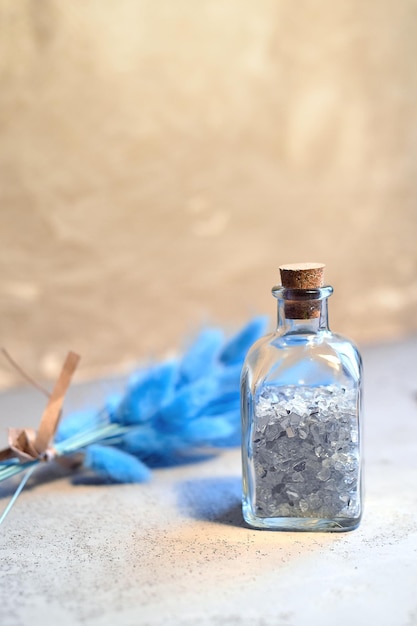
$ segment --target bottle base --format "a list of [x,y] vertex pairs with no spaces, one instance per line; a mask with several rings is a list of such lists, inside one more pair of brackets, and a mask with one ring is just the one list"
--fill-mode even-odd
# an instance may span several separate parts
[[253,515],[252,512],[247,510],[243,506],[243,516],[246,523],[251,527],[256,529],[284,531],[325,532],[344,532],[354,530],[359,526],[361,518],[336,518],[332,519],[292,517],[268,518],[261,518]]

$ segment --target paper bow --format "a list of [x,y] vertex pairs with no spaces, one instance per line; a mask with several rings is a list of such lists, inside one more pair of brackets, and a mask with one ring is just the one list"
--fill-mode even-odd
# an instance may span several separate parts
[[18,428],[9,428],[8,433],[8,447],[0,451],[0,462],[13,458],[17,458],[22,463],[41,460],[46,461],[50,460],[55,457],[55,452],[52,446],[52,442],[61,416],[64,397],[67,391],[76,368],[80,359],[79,355],[73,352],[69,352],[64,363],[63,367],[52,392],[49,396],[47,405],[42,415],[39,427],[38,432],[31,428],[22,429]]

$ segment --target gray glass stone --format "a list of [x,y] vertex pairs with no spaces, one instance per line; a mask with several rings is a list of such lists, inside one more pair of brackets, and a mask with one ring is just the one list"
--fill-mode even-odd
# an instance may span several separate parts
[[274,516],[335,518],[340,517],[354,517],[358,514],[357,493],[359,462],[357,441],[359,437],[356,413],[356,393],[344,387],[330,386],[315,387],[280,387],[278,391],[272,388],[264,388],[255,407],[255,420],[252,435],[252,445],[255,480],[256,511],[260,518]]

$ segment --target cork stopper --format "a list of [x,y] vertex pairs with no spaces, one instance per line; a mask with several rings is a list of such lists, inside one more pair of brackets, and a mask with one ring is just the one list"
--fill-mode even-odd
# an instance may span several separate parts
[[[322,287],[324,283],[324,273],[325,265],[321,263],[300,263],[296,264],[288,264],[279,266],[282,286],[286,289],[299,289],[303,290],[310,289],[317,289]],[[315,300],[297,301],[285,298],[285,314],[288,319],[307,319],[316,318],[320,316],[321,305],[320,301]]]

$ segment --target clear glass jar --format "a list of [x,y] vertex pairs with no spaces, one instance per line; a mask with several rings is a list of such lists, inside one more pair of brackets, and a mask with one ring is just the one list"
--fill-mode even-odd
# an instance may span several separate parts
[[[331,286],[313,289],[291,289],[275,286],[271,292],[278,300],[278,326],[276,331],[257,341],[249,351],[242,370],[241,387],[243,485],[243,513],[245,521],[253,528],[314,531],[341,531],[353,529],[359,525],[362,509],[361,480],[361,435],[360,428],[362,363],[356,347],[347,339],[329,331],[326,301],[333,291]],[[294,319],[293,307],[300,307],[306,312],[305,319]]]

